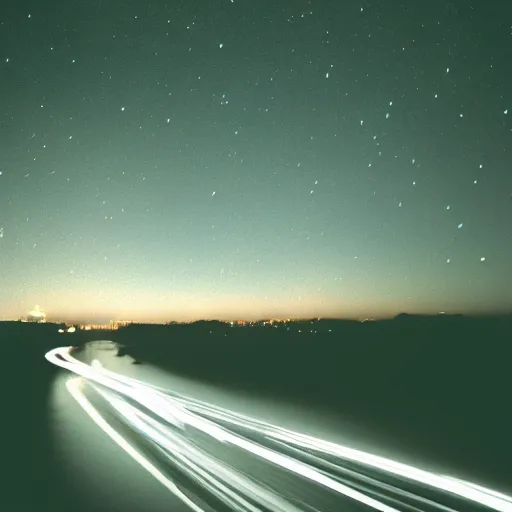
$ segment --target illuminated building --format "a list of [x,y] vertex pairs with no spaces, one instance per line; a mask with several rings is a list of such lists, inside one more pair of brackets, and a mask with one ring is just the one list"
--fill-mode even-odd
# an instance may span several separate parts
[[46,314],[42,311],[38,305],[36,305],[34,309],[30,311],[27,317],[27,322],[40,323],[45,323],[46,321]]
[[120,328],[121,327],[125,327],[134,323],[133,321],[127,320],[111,320],[111,328],[112,330],[116,330]]
[[88,331],[93,330],[116,330],[122,327],[133,324],[133,321],[125,320],[112,320],[108,323],[104,324],[82,324],[79,329]]
[[88,324],[80,325],[80,330],[90,331],[91,330],[113,330],[112,323],[107,323],[109,324]]

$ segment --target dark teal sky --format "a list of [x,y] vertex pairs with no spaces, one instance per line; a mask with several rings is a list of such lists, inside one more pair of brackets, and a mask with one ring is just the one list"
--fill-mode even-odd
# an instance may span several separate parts
[[0,21],[0,317],[19,317],[37,303],[53,318],[84,319],[119,317],[152,320],[278,316],[381,316],[403,312],[482,312],[512,310],[512,132],[512,30],[503,6],[488,2],[429,2],[419,8],[408,2],[269,1],[155,2],[84,1],[20,2]]

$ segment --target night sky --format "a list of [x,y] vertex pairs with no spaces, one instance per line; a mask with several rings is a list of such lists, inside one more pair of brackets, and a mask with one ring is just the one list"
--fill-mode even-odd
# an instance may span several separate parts
[[468,313],[512,310],[512,6],[502,2],[388,2],[243,0],[145,2],[132,0],[15,2],[0,19],[0,318],[16,318],[39,303],[51,319],[187,320],[197,318],[245,318],[291,316],[381,317],[401,313]]

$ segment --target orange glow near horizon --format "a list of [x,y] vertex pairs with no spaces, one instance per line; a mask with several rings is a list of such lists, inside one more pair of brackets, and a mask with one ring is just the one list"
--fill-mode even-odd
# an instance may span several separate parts
[[[149,293],[137,295],[137,298],[112,292],[100,294],[85,293],[81,294],[66,292],[52,295],[44,299],[37,297],[45,305],[47,321],[62,321],[78,323],[104,323],[117,318],[123,318],[136,322],[165,323],[170,321],[187,322],[198,320],[249,321],[264,319],[340,318],[359,319],[370,317],[389,317],[406,310],[408,303],[397,304],[395,310],[390,309],[389,304],[375,302],[371,312],[359,302],[347,303],[326,300],[319,294],[308,297],[283,299],[279,297],[243,297],[238,294],[209,295],[177,294],[161,295],[153,298]],[[6,311],[8,317],[14,318],[22,316],[18,311]],[[34,298],[30,297],[25,302],[34,303]]]

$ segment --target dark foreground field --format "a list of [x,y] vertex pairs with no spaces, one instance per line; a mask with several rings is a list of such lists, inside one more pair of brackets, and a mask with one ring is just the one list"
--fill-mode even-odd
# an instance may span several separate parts
[[0,323],[0,408],[0,437],[2,466],[0,492],[0,510],[8,510],[13,512],[39,510],[64,510],[64,506],[72,507],[65,489],[59,489],[59,476],[54,460],[54,446],[49,427],[49,396],[51,383],[58,370],[47,363],[44,357],[46,351],[58,345],[63,340],[57,336],[57,325],[35,325],[15,323]]
[[413,317],[403,315],[394,320],[368,323],[319,321],[277,327],[231,327],[224,324],[204,322],[186,326],[132,326],[116,333],[130,355],[177,373],[260,396],[265,395],[297,403],[313,412],[324,409],[354,420],[370,431],[377,431],[389,439],[390,446],[396,446],[446,467],[463,468],[480,481],[493,483],[504,489],[512,489],[509,465],[512,454],[512,413],[508,404],[511,389],[509,365],[512,359],[511,318]]

